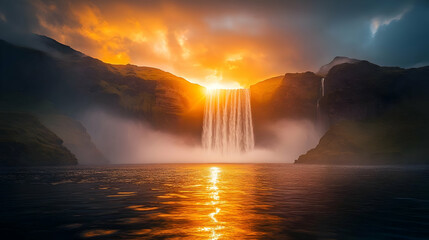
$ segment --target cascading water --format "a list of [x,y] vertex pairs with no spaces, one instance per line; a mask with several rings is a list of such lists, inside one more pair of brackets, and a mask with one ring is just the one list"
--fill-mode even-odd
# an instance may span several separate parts
[[324,97],[325,93],[325,89],[324,84],[325,80],[323,77],[321,80],[321,96]]
[[254,148],[254,139],[250,97],[250,89],[215,89],[209,91],[206,100],[203,126],[202,143],[203,147],[208,150],[223,153],[232,153],[245,152]]
[[319,122],[321,117],[320,106],[320,101],[322,97],[324,97],[325,90],[324,87],[324,80],[326,79],[322,78],[321,78],[320,95],[318,99],[317,100],[317,119]]

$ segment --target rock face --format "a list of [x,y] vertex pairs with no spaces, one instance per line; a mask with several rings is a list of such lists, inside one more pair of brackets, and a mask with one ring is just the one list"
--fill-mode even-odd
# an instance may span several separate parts
[[427,149],[429,142],[427,136],[428,132],[425,125],[421,123],[417,126],[410,125],[406,123],[400,124],[398,122],[388,121],[367,121],[363,122],[351,121],[343,121],[333,126],[322,138],[318,146],[300,157],[296,163],[337,164],[364,164],[368,165],[377,164],[428,164],[427,157],[429,153]]
[[18,113],[6,113],[2,112],[0,115],[0,166],[35,166],[58,165],[73,165],[77,164],[77,160],[71,152],[62,145],[63,141],[38,121],[36,117],[28,114]]
[[366,61],[361,61],[353,64],[348,63],[337,65],[330,70],[325,79],[325,96],[321,101],[321,109],[327,113],[332,127],[322,138],[318,146],[298,159],[296,163],[327,163],[350,164],[365,164],[428,163],[429,129],[427,125],[429,118],[429,111],[427,107],[429,100],[427,93],[429,89],[429,67],[406,69],[387,67],[381,67]]
[[0,112],[15,112],[26,113],[37,117],[41,122],[45,126],[51,131],[61,138],[64,142],[64,146],[68,148],[77,158],[79,164],[100,164],[107,163],[107,160],[97,148],[92,141],[85,128],[81,123],[74,119],[61,113],[58,109],[55,109],[52,103],[48,101],[39,101],[36,99],[20,94],[5,94],[0,96]]
[[69,115],[73,116],[92,108],[101,108],[119,115],[147,121],[157,128],[178,133],[189,133],[195,136],[200,136],[204,101],[204,88],[196,84],[191,83],[182,78],[155,68],[107,64],[78,52],[51,39],[44,37],[42,43],[48,44],[48,48],[52,50],[47,52],[15,46],[0,39],[0,84],[2,93],[10,93],[15,92],[54,103],[59,108]]
[[[191,141],[199,142],[201,134],[205,92],[204,88],[160,69],[130,65],[117,65],[107,64],[76,51],[47,37],[37,36],[33,40],[40,40],[37,49],[17,46],[0,39],[0,111],[22,111],[39,116],[50,129],[64,139],[64,146],[68,147],[77,157],[82,164],[96,164],[105,163],[106,159],[99,152],[90,139],[88,135],[77,120],[88,111],[101,110],[111,115],[134,120],[147,122],[155,129],[188,136]],[[46,161],[46,164],[61,164],[62,159],[58,159],[58,163]],[[41,103],[37,107],[33,103]]]
[[256,144],[267,141],[272,137],[265,130],[265,126],[281,119],[291,119],[315,121],[317,112],[317,100],[320,96],[321,77],[311,72],[306,72],[302,73],[288,73],[283,76],[274,77],[255,84],[251,86],[251,100]]
[[178,133],[192,133],[199,137],[201,134],[204,105],[205,89],[199,85],[190,83],[184,79],[158,69],[146,67],[139,67],[132,65],[111,65],[113,69],[111,70],[126,78],[119,78],[110,82],[102,81],[102,87],[98,93],[105,94],[114,94],[115,98],[119,98],[119,103],[120,107],[145,119],[158,128]]
[[97,148],[92,141],[91,138],[84,127],[80,123],[76,121],[71,118],[64,115],[54,114],[39,114],[38,117],[43,124],[52,131],[64,141],[63,145],[68,149],[75,155],[78,160],[79,164],[90,165],[105,164],[109,162],[105,157]]
[[[264,132],[264,127],[279,119],[309,120],[314,122],[318,116],[317,105],[319,101],[319,110],[326,116],[331,127],[322,139],[317,147],[298,159],[296,163],[331,163],[350,164],[427,162],[428,128],[429,115],[427,105],[429,101],[429,67],[406,69],[391,67],[381,67],[368,62],[337,56],[332,62],[322,67],[317,74],[311,72],[297,73],[290,73],[263,81],[251,86],[251,99],[256,145],[273,137]],[[0,40],[0,96],[8,95],[23,96],[39,102],[50,102],[55,109],[61,109],[61,115],[66,115],[75,120],[82,112],[100,109],[116,115],[150,123],[153,127],[164,131],[191,136],[196,142],[200,142],[204,110],[205,88],[157,68],[107,64],[76,51],[51,39],[39,36],[40,42],[46,46],[38,50],[16,46],[4,41]],[[91,146],[84,132],[80,132],[79,141],[87,144],[76,144],[74,130],[80,127],[64,118],[61,122],[71,128],[63,132],[55,129],[56,125],[47,123],[56,132],[65,139],[65,144],[79,156],[76,146],[84,150],[84,145]],[[324,76],[325,95],[321,98],[321,80]],[[93,154],[98,155],[95,149],[86,151],[89,155]],[[103,158],[98,156],[101,163]]]
[[[388,111],[402,106],[406,103],[410,107],[416,106],[427,103],[427,98],[425,93],[429,88],[429,67],[413,69],[405,69],[389,67],[381,67],[366,61],[362,61],[358,63],[338,65],[331,70],[325,79],[325,96],[321,102],[322,109],[327,112],[332,124],[344,120],[364,120],[381,116]],[[423,108],[419,110],[423,115],[428,112]]]
[[362,120],[379,115],[391,105],[396,103],[402,94],[401,90],[395,85],[395,81],[401,74],[402,69],[392,68],[382,68],[366,61],[362,61],[358,63],[338,65],[332,68],[325,79],[325,96],[321,101],[321,106],[328,114],[332,124],[344,119],[357,120]]
[[256,121],[270,121],[282,118],[294,118],[301,119],[303,118],[314,119],[316,115],[316,109],[317,99],[319,98],[321,77],[311,72],[306,72],[304,73],[288,73],[283,76],[272,78],[258,83],[251,86],[252,109],[254,117]]
[[339,65],[345,63],[355,63],[361,61],[359,60],[346,57],[336,56],[331,62],[327,64],[322,66],[317,73],[318,75],[322,76],[326,76],[330,70],[332,68],[337,65]]

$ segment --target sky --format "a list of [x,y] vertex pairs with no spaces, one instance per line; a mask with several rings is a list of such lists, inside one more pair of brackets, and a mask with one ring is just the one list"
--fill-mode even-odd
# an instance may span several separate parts
[[344,56],[367,60],[377,64],[387,66],[416,67],[429,65],[429,1],[360,0],[348,1],[316,1],[300,0],[282,1],[266,0],[260,1],[238,0],[223,1],[189,0],[163,1],[125,0],[121,1],[105,0],[0,0],[0,37],[13,42],[12,33],[35,33],[45,35],[84,53],[108,63],[117,64],[132,64],[159,68],[205,86],[244,87],[267,78],[291,72],[316,71],[323,65],[330,62],[335,56]]

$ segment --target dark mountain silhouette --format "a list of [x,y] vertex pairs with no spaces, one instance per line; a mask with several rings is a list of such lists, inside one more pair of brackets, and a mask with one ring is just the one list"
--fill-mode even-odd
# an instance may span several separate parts
[[[155,128],[179,134],[189,135],[198,140],[201,132],[204,96],[204,88],[167,72],[154,68],[129,65],[117,65],[107,64],[76,51],[49,38],[42,36],[36,36],[41,41],[37,44],[43,51],[14,45],[0,39],[0,111],[23,111],[39,117],[47,127],[63,138],[65,145],[76,154],[80,163],[91,164],[98,164],[106,161],[93,144],[82,125],[78,121],[81,114],[95,109],[99,109],[120,116],[150,123]],[[38,107],[42,105],[50,105],[49,110]]]
[[20,113],[0,112],[0,166],[35,166],[58,165],[72,165],[77,164],[77,160],[71,152],[62,145],[63,141],[52,132],[41,124],[36,117],[25,113]]
[[83,125],[79,122],[67,116],[58,114],[38,114],[37,116],[40,121],[44,125],[53,132],[59,137],[63,140],[63,145],[68,149],[75,155],[78,160],[79,164],[93,165],[95,164],[99,165],[109,163],[108,159],[100,152],[92,141],[90,136],[87,132]]
[[327,64],[322,66],[318,71],[317,74],[324,77],[325,76],[327,75],[331,68],[332,68],[337,65],[345,63],[355,63],[361,61],[359,60],[346,57],[338,56],[331,61],[331,62]]
[[283,76],[274,77],[258,83],[251,86],[252,100],[252,108],[255,120],[259,121],[259,119],[266,121],[269,121],[282,118],[295,118],[300,119],[305,118],[314,119],[315,115],[316,103],[319,96],[321,77],[311,72],[306,72],[304,73],[288,73]]
[[71,116],[75,116],[87,109],[101,107],[109,111],[126,116],[147,121],[155,127],[174,132],[200,134],[204,93],[204,88],[196,84],[191,83],[170,73],[154,68],[129,65],[114,65],[105,63],[77,52],[46,37],[41,37],[42,41],[47,43],[56,52],[63,53],[62,58],[58,55],[13,45],[4,41],[0,41],[0,56],[1,92],[6,93],[18,93],[38,99],[50,101],[59,109]]
[[56,56],[67,57],[82,57],[86,56],[82,53],[73,49],[72,48],[57,41],[51,38],[41,35],[35,35],[36,41],[38,40],[40,44],[38,45],[41,46],[41,50],[43,50],[46,52]]
[[317,100],[320,96],[320,87],[321,77],[311,72],[305,72],[303,73],[288,73],[283,76],[279,76],[262,81],[251,86],[251,95],[252,113],[254,124],[255,141],[257,145],[269,145],[274,137],[272,132],[267,132],[265,128],[277,120],[286,119],[316,121],[316,116]]
[[381,67],[366,61],[361,61],[353,64],[347,63],[334,66],[329,72],[325,79],[325,96],[321,101],[321,108],[328,116],[332,127],[328,131],[322,138],[317,147],[298,159],[296,163],[324,163],[347,164],[383,164],[406,163],[428,163],[429,129],[427,125],[429,118],[429,111],[427,107],[429,100],[429,67],[406,69],[394,67]]
[[[317,102],[320,110],[327,119],[331,127],[321,140],[318,146],[298,159],[296,163],[339,163],[343,164],[376,163],[421,163],[426,161],[429,132],[426,123],[429,119],[427,109],[429,85],[429,67],[406,69],[391,67],[381,67],[368,62],[338,56],[330,63],[322,67],[318,74],[310,72],[298,73],[289,73],[260,82],[251,86],[251,99],[256,141],[257,146],[263,144],[264,140],[271,137],[264,131],[263,126],[277,120],[290,119],[317,121]],[[18,109],[15,105],[19,102],[19,109],[38,116],[60,136],[64,138],[64,144],[76,153],[84,151],[78,158],[86,154],[97,154],[98,150],[94,147],[84,150],[83,145],[89,146],[93,145],[84,128],[77,127],[80,114],[96,109],[101,109],[115,115],[149,123],[153,128],[177,134],[189,136],[196,142],[200,140],[205,97],[205,89],[182,78],[156,68],[108,64],[83,54],[44,36],[36,36],[44,47],[39,50],[19,46],[0,40],[0,92],[5,99],[13,99],[0,101],[0,110],[7,111]],[[76,140],[69,136],[79,136],[82,141],[88,143],[77,147],[73,144]],[[325,95],[321,97],[321,79],[325,75]],[[38,105],[51,106],[50,110],[39,110]],[[43,119],[47,116],[56,116],[55,120]],[[61,123],[57,119],[68,120]],[[101,163],[105,157],[99,156]]]

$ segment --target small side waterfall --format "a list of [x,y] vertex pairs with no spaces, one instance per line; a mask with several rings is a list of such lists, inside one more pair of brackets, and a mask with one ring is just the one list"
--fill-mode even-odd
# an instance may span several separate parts
[[321,78],[320,94],[318,99],[317,100],[317,110],[316,108],[317,112],[317,116],[316,116],[318,121],[322,120],[321,119],[320,102],[321,98],[324,97],[325,93],[324,83],[325,79],[323,78]]
[[321,80],[321,96],[324,97],[325,93],[325,89],[324,84],[325,80],[323,77]]
[[254,148],[254,139],[250,97],[250,89],[216,89],[210,91],[207,96],[203,123],[202,144],[205,149],[222,153],[230,153],[245,152]]

